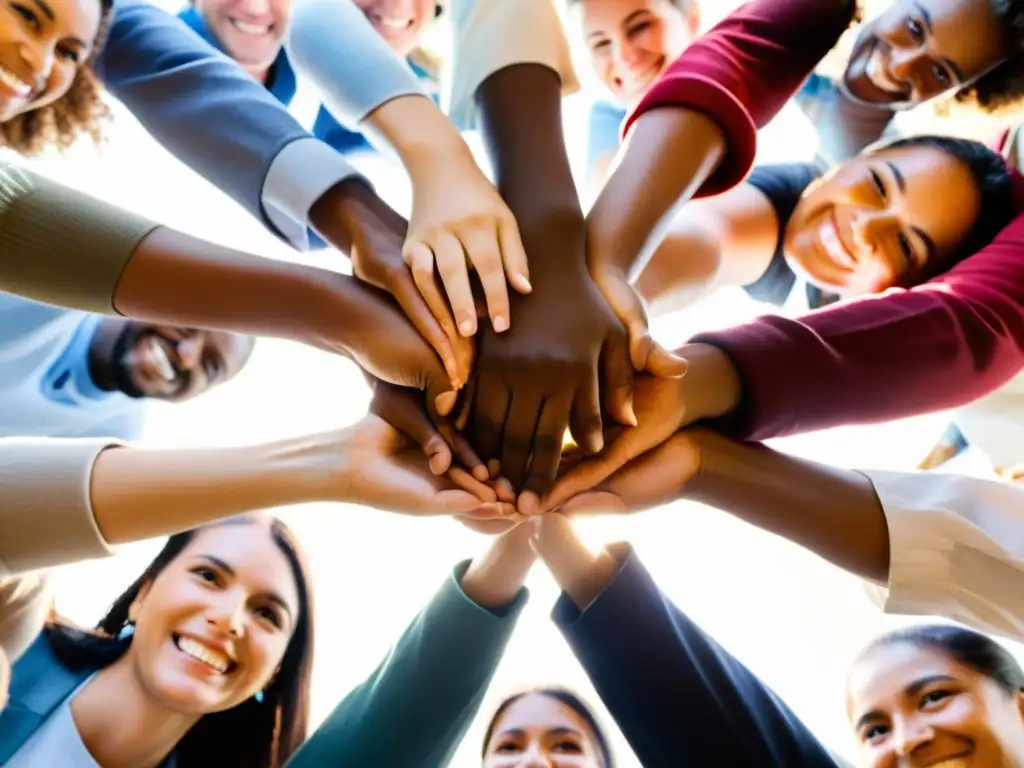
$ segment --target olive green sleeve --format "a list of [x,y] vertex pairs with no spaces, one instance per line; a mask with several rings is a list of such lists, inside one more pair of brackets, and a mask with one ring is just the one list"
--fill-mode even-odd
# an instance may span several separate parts
[[0,164],[0,290],[47,303],[104,314],[115,314],[113,295],[118,279],[138,244],[158,225],[145,218],[121,209],[12,164],[4,162]]

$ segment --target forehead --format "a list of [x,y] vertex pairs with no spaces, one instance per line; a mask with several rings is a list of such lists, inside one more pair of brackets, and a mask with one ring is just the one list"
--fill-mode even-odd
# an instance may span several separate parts
[[967,79],[979,76],[1004,57],[1002,23],[993,11],[990,0],[899,0],[887,12],[893,19],[911,17],[931,21],[931,46],[936,53],[955,62]]
[[29,4],[42,11],[42,15],[49,18],[46,9],[52,11],[54,28],[60,36],[75,37],[90,45],[94,42],[98,31],[102,10],[99,0],[26,0]]
[[932,147],[920,146],[881,151],[861,161],[868,162],[883,162],[896,168],[907,184],[902,196],[902,205],[908,221],[926,232],[935,242],[938,248],[954,248],[966,234],[977,218],[980,202],[980,195],[973,177],[965,163],[943,151]]
[[252,592],[272,592],[281,597],[295,616],[299,606],[298,589],[292,569],[286,556],[275,542],[267,523],[257,519],[251,522],[234,522],[206,527],[197,532],[182,551],[178,559],[183,562],[204,557],[211,557],[226,564],[234,572],[234,576]]
[[636,13],[645,11],[657,14],[667,8],[673,10],[664,0],[579,0],[574,4],[579,18],[584,28],[588,32],[613,29],[621,25],[627,18]]
[[901,642],[873,649],[856,663],[850,674],[848,686],[848,708],[851,719],[855,720],[865,713],[875,709],[884,709],[897,699],[908,686],[922,679],[938,676],[945,676],[960,680],[972,680],[979,677],[979,673],[961,665],[940,651],[928,648],[921,648],[909,643]]
[[511,730],[538,731],[560,728],[568,728],[590,737],[589,729],[585,721],[571,708],[558,700],[544,694],[532,693],[522,697],[509,706],[503,713],[501,718],[495,729],[496,733]]

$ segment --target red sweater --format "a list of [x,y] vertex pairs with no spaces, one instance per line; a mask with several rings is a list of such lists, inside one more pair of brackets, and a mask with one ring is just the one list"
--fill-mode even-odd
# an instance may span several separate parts
[[[743,394],[739,408],[722,426],[737,437],[756,440],[847,424],[878,422],[962,406],[998,388],[1024,367],[1024,215],[1014,220],[990,245],[926,284],[827,307],[794,320],[771,315],[724,331],[699,335],[693,339],[724,349],[739,371]],[[729,149],[726,161],[699,194],[723,192],[743,179],[752,164],[756,146],[756,127],[766,124],[786,102],[847,27],[853,13],[847,0],[757,0],[747,3],[688,48],[651,89],[627,122],[625,130],[641,113],[659,106],[686,106],[712,116],[726,133]],[[1024,212],[1024,179],[1015,176],[1018,210]]]

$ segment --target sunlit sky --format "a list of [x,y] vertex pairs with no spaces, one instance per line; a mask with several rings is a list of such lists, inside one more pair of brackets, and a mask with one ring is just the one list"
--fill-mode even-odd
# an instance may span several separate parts
[[[745,525],[720,512],[687,502],[641,515],[591,521],[579,527],[593,545],[628,539],[669,597],[777,691],[827,745],[850,757],[853,744],[845,721],[842,692],[847,664],[860,647],[880,632],[908,620],[884,617],[866,598],[859,582],[794,546]],[[485,549],[487,540],[446,519],[419,520],[343,505],[324,504],[279,510],[306,546],[315,576],[318,604],[313,721],[318,722],[375,666],[456,563]],[[235,381],[191,403],[153,406],[144,441],[163,446],[227,445],[275,439],[352,423],[365,412],[369,393],[350,362],[290,343],[262,339],[249,366]],[[127,115],[120,113],[102,157],[85,148],[58,163],[44,162],[49,173],[91,193],[213,241],[273,257],[304,260],[347,272],[346,260],[333,251],[299,256],[273,238],[242,210],[169,156]],[[482,730],[497,700],[512,690],[538,683],[557,683],[575,688],[596,705],[610,731],[621,766],[639,766],[548,616],[558,592],[548,573],[539,565],[527,581],[532,595],[479,716],[452,765],[459,768],[479,765]],[[946,423],[941,415],[878,427],[841,429],[778,442],[788,451],[843,466],[909,469],[923,456]],[[63,569],[58,576],[59,610],[90,625],[145,565],[162,543],[149,542],[125,548],[114,558]],[[660,340],[675,344],[695,330],[731,325],[768,310],[737,292],[723,292],[689,313],[660,320],[654,325]],[[789,110],[762,133],[762,161],[804,160],[814,145],[812,130],[800,114]],[[407,214],[410,191],[403,170],[387,159],[363,158],[359,161],[386,199]],[[573,152],[584,147],[587,96],[566,101],[566,134]],[[310,125],[316,104],[315,90],[301,90],[296,115]],[[983,460],[966,461],[966,469],[984,472]]]

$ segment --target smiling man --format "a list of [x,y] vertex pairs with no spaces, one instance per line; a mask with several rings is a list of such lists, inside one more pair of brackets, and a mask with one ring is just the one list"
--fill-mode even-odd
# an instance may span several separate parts
[[137,439],[143,426],[148,399],[180,401],[195,397],[232,378],[247,363],[253,348],[253,338],[241,335],[152,325],[117,317],[104,317],[66,310],[0,293],[0,436],[114,437],[126,440]]

